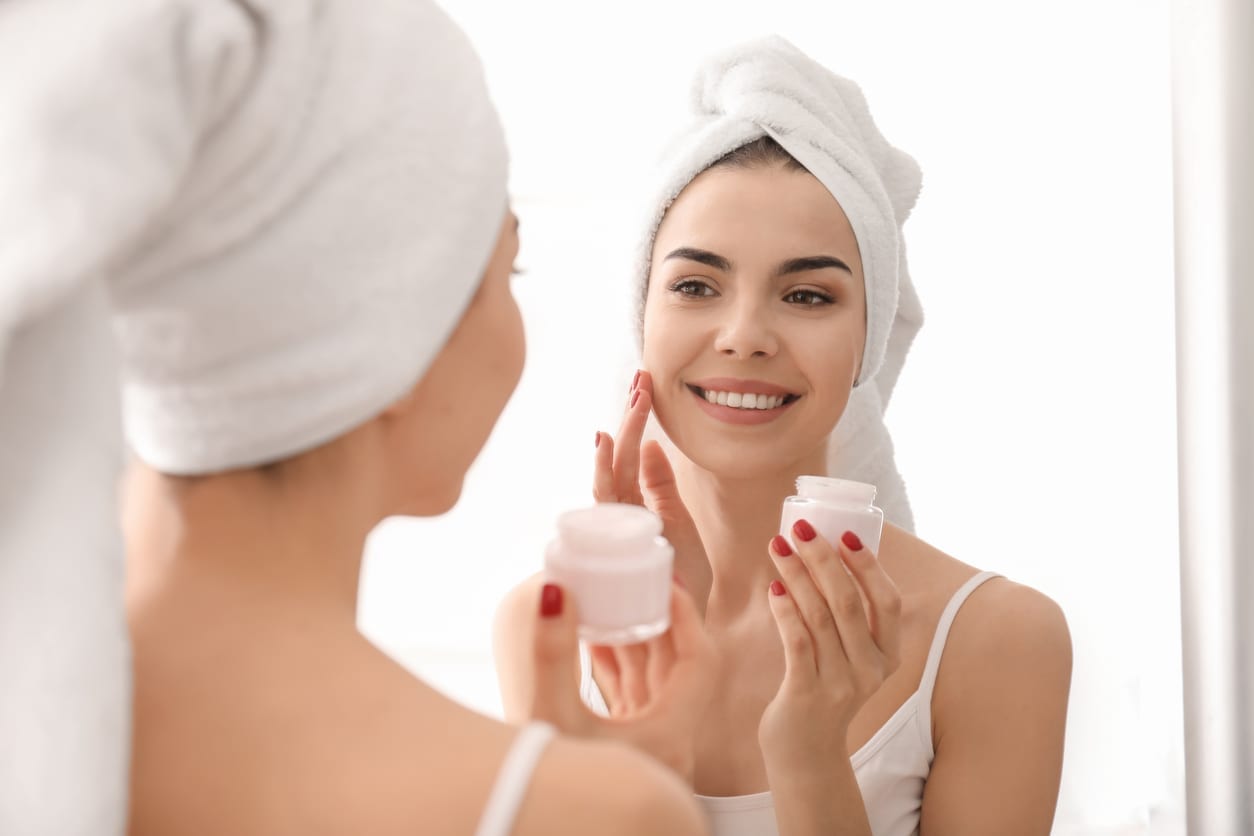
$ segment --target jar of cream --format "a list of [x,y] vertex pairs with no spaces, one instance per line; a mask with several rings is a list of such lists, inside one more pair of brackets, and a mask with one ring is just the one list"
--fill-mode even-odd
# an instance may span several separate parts
[[787,539],[793,538],[793,524],[802,518],[808,521],[823,538],[836,549],[845,531],[852,531],[872,553],[878,554],[883,522],[883,511],[873,504],[876,494],[876,486],[867,483],[817,476],[800,476],[796,481],[797,495],[786,498],[783,504],[780,533]]
[[574,601],[579,615],[579,638],[595,645],[622,645],[644,641],[666,632],[670,625],[670,605],[674,549],[661,535],[663,522],[647,508],[629,504],[605,503],[560,514],[557,523],[557,536],[546,549],[545,572],[548,579],[564,588]]

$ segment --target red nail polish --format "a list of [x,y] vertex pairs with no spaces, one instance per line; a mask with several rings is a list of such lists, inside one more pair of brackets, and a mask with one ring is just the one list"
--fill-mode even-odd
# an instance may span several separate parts
[[601,440],[601,432],[597,431],[595,439],[594,447],[598,448]]
[[639,399],[641,392],[638,390],[633,393],[630,404],[630,408],[634,408]]
[[785,589],[782,583],[778,580],[773,580],[770,585],[770,591],[772,595],[781,596],[785,594]]
[[793,524],[793,530],[799,539],[806,542],[812,541],[815,537],[816,533],[814,529],[808,521],[802,519]]
[[846,547],[847,547],[852,551],[857,551],[861,550],[863,546],[861,541],[857,535],[851,531],[846,531],[841,538]]
[[778,555],[782,557],[792,555],[792,550],[787,540],[781,536],[777,535],[772,538],[770,545],[773,551]]
[[554,584],[544,584],[540,601],[540,613],[542,617],[554,617],[561,614],[563,607],[563,600],[562,589],[558,586]]
[[639,382],[641,371],[637,370],[633,378],[629,391],[635,391]]

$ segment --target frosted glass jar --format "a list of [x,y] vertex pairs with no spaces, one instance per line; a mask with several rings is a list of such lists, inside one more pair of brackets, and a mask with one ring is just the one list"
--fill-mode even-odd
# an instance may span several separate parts
[[835,548],[846,531],[851,531],[857,535],[866,549],[878,554],[883,522],[883,511],[873,504],[876,494],[876,486],[867,483],[817,476],[801,476],[796,481],[797,495],[786,498],[783,504],[780,533],[792,542],[794,523],[802,518],[808,521],[823,538]]
[[627,504],[607,503],[562,513],[557,520],[557,536],[546,549],[545,572],[548,579],[562,586],[577,605],[580,638],[593,644],[616,645],[638,643],[664,633],[670,627],[670,603],[674,548],[661,536],[662,521],[645,507]]

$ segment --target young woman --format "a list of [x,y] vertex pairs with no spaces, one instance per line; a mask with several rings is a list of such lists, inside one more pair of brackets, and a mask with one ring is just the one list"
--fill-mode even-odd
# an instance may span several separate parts
[[[713,704],[694,727],[674,730],[673,738],[692,743],[694,787],[719,834],[1048,834],[1059,782],[1070,669],[1070,639],[1059,607],[1040,593],[961,562],[889,522],[876,555],[850,533],[826,543],[805,520],[778,537],[781,505],[799,475],[828,475],[833,433],[852,400],[874,380],[894,346],[885,328],[908,279],[896,236],[913,200],[908,184],[913,163],[882,141],[854,88],[779,39],[731,50],[708,64],[695,87],[700,118],[662,193],[643,271],[642,362],[617,441],[598,433],[594,492],[599,500],[649,502],[663,517],[677,549],[680,576],[698,597],[706,629],[721,652]],[[627,713],[648,698],[650,648],[592,648],[588,701]],[[498,651],[507,714],[521,717],[528,674],[522,614],[537,579],[505,601],[499,619]],[[673,469],[658,442],[641,444],[650,411],[670,443]]]
[[[677,776],[613,736],[641,740],[702,710],[708,655],[691,598],[675,594],[665,684],[658,699],[629,722],[609,724],[581,710],[571,659],[576,626],[557,588],[531,602],[538,680],[533,711],[591,739],[555,738],[547,723],[517,729],[465,710],[406,672],[357,633],[355,613],[360,562],[366,534],[389,514],[441,514],[456,502],[464,478],[520,377],[524,352],[521,319],[508,285],[519,232],[507,196],[503,135],[470,44],[436,7],[426,2],[180,2],[112,4],[98,15],[91,54],[66,53],[44,105],[48,188],[66,217],[66,236],[91,231],[92,248],[70,250],[106,279],[121,358],[127,438],[136,458],[126,486],[127,606],[134,653],[134,730],[129,827],[134,834],[476,833],[481,834],[702,833],[701,812]],[[476,559],[473,539],[456,555],[428,555],[435,585],[441,559]],[[448,588],[451,600],[474,592]]]

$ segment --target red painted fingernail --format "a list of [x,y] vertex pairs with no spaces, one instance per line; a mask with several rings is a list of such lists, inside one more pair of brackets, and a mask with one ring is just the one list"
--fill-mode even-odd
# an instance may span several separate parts
[[803,541],[808,542],[814,539],[816,535],[814,528],[806,520],[802,519],[793,524],[793,532]]
[[634,393],[631,399],[630,407],[634,407],[639,399],[641,392],[638,390],[634,392]]
[[783,596],[785,593],[785,589],[782,583],[778,580],[773,580],[770,585],[770,591],[772,595],[779,596]]
[[851,531],[846,531],[841,538],[844,544],[852,551],[857,551],[861,550],[863,546],[861,541],[857,535]]
[[636,388],[639,382],[641,371],[637,370],[633,378],[629,391],[635,391]]
[[792,554],[792,550],[787,540],[781,536],[777,535],[772,538],[770,545],[773,551],[780,556],[788,556]]
[[595,439],[594,447],[598,448],[601,440],[601,432],[597,431]]
[[561,588],[554,584],[544,584],[540,601],[540,613],[542,617],[554,617],[561,614],[563,607],[563,596]]

